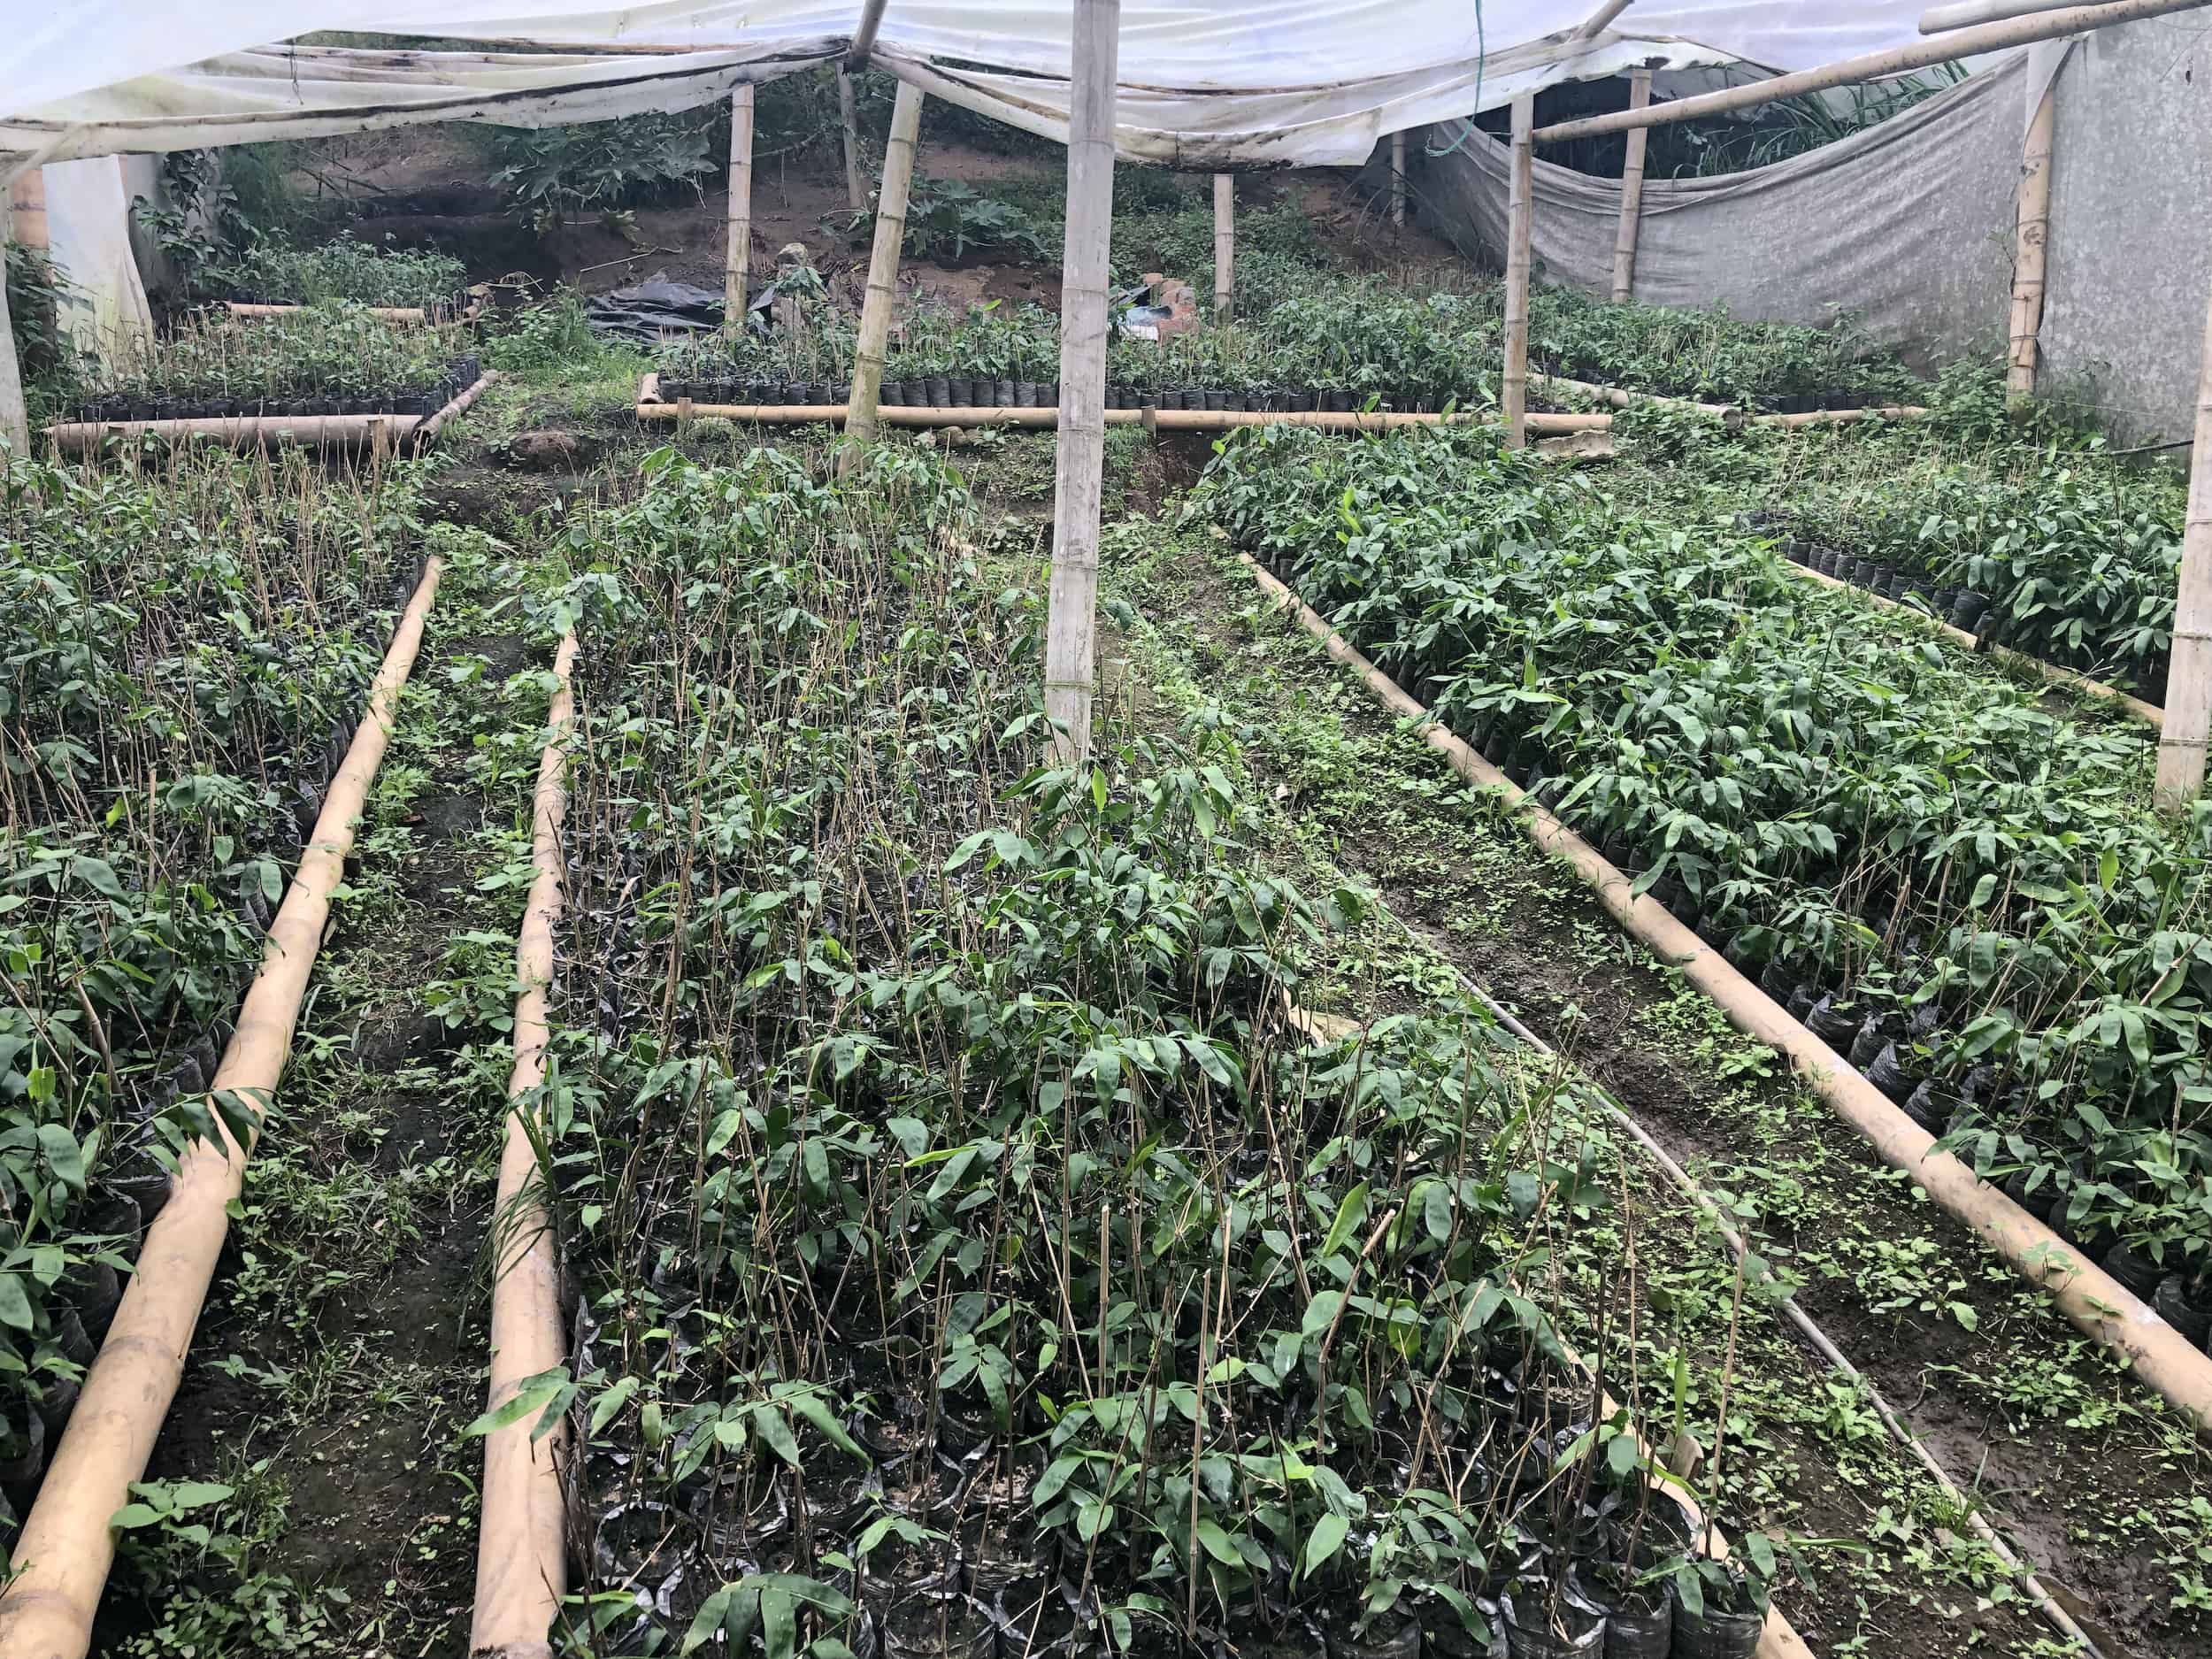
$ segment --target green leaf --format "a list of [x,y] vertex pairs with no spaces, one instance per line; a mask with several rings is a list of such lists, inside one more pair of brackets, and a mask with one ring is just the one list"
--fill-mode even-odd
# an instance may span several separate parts
[[163,1512],[145,1503],[129,1503],[119,1508],[111,1517],[108,1525],[111,1529],[128,1530],[154,1525],[165,1518]]
[[764,1404],[754,1408],[750,1417],[755,1432],[775,1453],[794,1468],[803,1467],[799,1449],[788,1420],[777,1407]]
[[[480,1416],[463,1431],[465,1437],[483,1436],[510,1426],[535,1413],[541,1412],[570,1386],[566,1370],[556,1368],[524,1379],[508,1401]],[[0,1317],[4,1317],[4,1310],[0,1308]]]
[[1348,1521],[1342,1516],[1331,1512],[1325,1513],[1317,1519],[1309,1537],[1303,1557],[1303,1571],[1310,1576],[1333,1557],[1341,1547],[1348,1532]]
[[1316,1294],[1309,1303],[1302,1323],[1303,1334],[1308,1337],[1318,1335],[1333,1324],[1344,1300],[1343,1293],[1336,1290],[1326,1290]]
[[1243,1560],[1234,1542],[1218,1524],[1202,1516],[1196,1524],[1196,1535],[1205,1552],[1225,1565],[1240,1566]]
[[796,1621],[794,1600],[789,1592],[778,1588],[765,1588],[760,1592],[760,1608],[763,1636],[767,1659],[793,1659],[796,1644]]
[[119,900],[125,897],[124,890],[111,864],[100,858],[80,855],[73,860],[73,872],[96,892],[106,897]]
[[65,1128],[58,1124],[48,1122],[38,1125],[37,1135],[42,1153],[57,1178],[73,1192],[83,1193],[86,1178],[81,1151],[77,1142]]
[[34,1315],[22,1277],[13,1272],[0,1273],[0,1324],[27,1333],[34,1329]]
[[688,1655],[707,1641],[724,1624],[739,1594],[738,1586],[726,1584],[708,1597],[699,1608],[694,1617],[679,1650],[680,1655]]
[[1370,1190],[1368,1183],[1362,1181],[1347,1193],[1340,1204],[1317,1257],[1325,1261],[1340,1252],[1365,1215]]

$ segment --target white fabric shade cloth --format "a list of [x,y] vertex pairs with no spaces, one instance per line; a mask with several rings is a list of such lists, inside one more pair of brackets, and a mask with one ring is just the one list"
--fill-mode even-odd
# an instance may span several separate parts
[[[860,0],[661,0],[619,9],[556,0],[454,0],[444,12],[415,0],[0,0],[0,148],[27,161],[304,137],[437,119],[545,125],[688,107],[841,54],[858,24]],[[1740,61],[1778,71],[1809,67],[1913,40],[1924,0],[1688,0],[1632,6],[1590,42],[1571,39],[1598,0],[1124,0],[1116,142],[1123,157],[1202,169],[1361,162],[1384,134],[1473,113],[1557,81],[1614,74],[1640,62],[1666,68]],[[1065,140],[1071,7],[993,0],[889,0],[876,42],[877,62],[934,95],[1050,137]],[[375,50],[270,44],[327,29],[485,42],[486,51]],[[518,43],[569,49],[553,54],[495,50]]]

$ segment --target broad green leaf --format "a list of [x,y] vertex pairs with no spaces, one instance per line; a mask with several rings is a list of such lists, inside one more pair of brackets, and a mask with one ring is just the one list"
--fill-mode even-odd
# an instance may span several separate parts
[[1333,1557],[1344,1542],[1348,1532],[1348,1522],[1344,1517],[1329,1511],[1317,1519],[1309,1537],[1303,1557],[1303,1571],[1310,1576]]

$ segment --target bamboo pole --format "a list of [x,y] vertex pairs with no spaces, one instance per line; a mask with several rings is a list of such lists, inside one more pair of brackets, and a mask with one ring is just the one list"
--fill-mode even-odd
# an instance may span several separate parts
[[1062,388],[1056,461],[1055,536],[1050,580],[1044,689],[1045,712],[1056,729],[1055,752],[1063,764],[1078,764],[1088,755],[1094,681],[1095,610],[1102,476],[1109,266],[1120,0],[1074,0],[1060,378]]
[[10,187],[11,224],[8,239],[22,246],[43,253],[50,250],[50,236],[42,166],[31,166],[17,176]]
[[1605,0],[1604,4],[1576,30],[1571,39],[1577,43],[1590,41],[1605,29],[1632,4],[1633,0]]
[[242,1193],[245,1164],[285,1065],[300,1009],[371,786],[388,741],[397,699],[414,663],[442,566],[434,557],[397,626],[371,688],[363,718],[328,791],[268,936],[262,964],[240,1007],[236,1027],[210,1087],[242,1103],[248,1140],[242,1147],[219,1117],[216,1141],[198,1140],[180,1156],[168,1196],[145,1236],[136,1265],[12,1555],[14,1574],[0,1594],[0,1659],[82,1659],[116,1545],[110,1520],[141,1477],[180,1379],[189,1344],[227,1236],[230,1208]]
[[[1331,431],[1367,432],[1416,426],[1496,424],[1498,417],[1493,411],[1441,412],[1348,411],[1168,411],[1148,409],[1103,409],[1102,418],[1104,426],[1141,426],[1155,431],[1218,432],[1246,426],[1290,425]],[[847,421],[846,405],[709,404],[641,399],[633,411],[641,422],[713,419],[765,425],[840,424]],[[999,426],[1056,429],[1062,420],[1059,409],[1023,406],[959,407],[889,406],[878,409],[879,425],[923,428],[962,428]],[[1532,412],[1524,416],[1528,432],[1540,435],[1609,429],[1613,417],[1606,413]]]
[[2075,6],[1959,31],[1926,42],[1865,54],[1821,67],[1629,111],[1582,118],[1546,127],[1534,134],[1538,142],[1551,143],[1727,113],[1785,98],[1917,69],[1974,54],[2001,50],[2108,26],[2203,8],[2212,0],[2110,0],[2109,4]]
[[[1622,195],[1613,263],[1611,299],[1622,303],[1632,297],[1648,131],[1640,127],[1628,133],[1622,184]],[[1653,74],[1649,67],[1640,67],[1632,72],[1629,109],[1636,111],[1648,107]]]
[[2168,687],[2156,774],[2155,796],[2160,810],[2177,816],[2198,795],[2204,780],[2208,734],[2212,732],[2212,306],[2208,308],[2200,378],[2187,508]]
[[1509,448],[1525,448],[1530,270],[1532,227],[1532,94],[1517,95],[1511,105],[1511,150],[1503,328],[1504,359],[1501,400]]
[[1233,174],[1217,172],[1213,177],[1215,267],[1215,317],[1217,323],[1227,323],[1233,315],[1233,290],[1235,235]]
[[174,441],[208,441],[246,449],[288,442],[315,448],[337,448],[365,444],[389,449],[410,443],[418,450],[426,446],[449,422],[470,407],[498,377],[498,372],[487,370],[470,386],[428,417],[379,414],[299,417],[272,416],[54,423],[42,431],[65,454],[94,453],[109,437],[135,438],[150,434]]
[[2007,389],[2011,399],[2032,398],[2035,390],[2039,362],[2039,334],[2045,295],[2056,79],[2055,74],[2045,85],[2026,132],[2017,196],[2016,263],[2012,291]]
[[[6,299],[4,281],[0,281],[0,437],[4,437],[19,455],[29,452],[29,428],[19,356],[15,346],[12,319]],[[7,197],[0,197],[0,247],[11,238],[12,216]]]
[[[541,1084],[550,1033],[548,996],[555,969],[554,926],[564,910],[562,830],[567,803],[565,774],[577,636],[572,628],[556,649],[556,686],[534,799],[533,855],[534,872],[518,940],[509,1102],[494,1212],[495,1268],[491,1294],[491,1358],[487,1410],[502,1407],[530,1379],[565,1363],[558,1257],[533,1142],[542,1136],[523,1120],[526,1112],[540,1117],[542,1108],[527,1103]],[[544,1651],[567,1581],[562,1468],[568,1452],[565,1423],[534,1439],[534,1419],[526,1418],[486,1436],[471,1654],[511,1657]]]
[[755,87],[749,82],[733,90],[731,100],[731,142],[727,180],[726,269],[724,326],[726,333],[734,334],[742,328],[749,296]]
[[865,207],[865,188],[860,153],[855,87],[850,73],[841,66],[835,71],[841,123],[842,149],[849,208],[856,214]]
[[[904,220],[923,98],[920,89],[902,81],[898,87],[888,138],[863,311],[858,332],[848,431],[862,440],[872,439],[878,428],[878,408],[903,235]],[[851,465],[850,451],[840,463],[841,472]]]
[[887,0],[864,0],[863,13],[857,24],[846,59],[848,73],[857,73],[867,66],[886,7]]
[[1970,27],[2052,11],[2074,4],[2077,0],[1965,0],[1962,3],[1932,7],[1918,20],[1917,32],[1923,35],[1936,35]]
[[1392,134],[1390,142],[1391,216],[1394,226],[1402,228],[1406,222],[1407,192],[1405,135],[1402,130]]

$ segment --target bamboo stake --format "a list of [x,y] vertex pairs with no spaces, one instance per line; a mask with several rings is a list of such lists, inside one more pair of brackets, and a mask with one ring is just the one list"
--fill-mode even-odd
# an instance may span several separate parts
[[[859,327],[848,431],[856,437],[871,441],[878,429],[878,408],[903,233],[904,221],[923,98],[920,89],[902,81],[898,88],[889,134],[862,317]],[[852,465],[850,450],[840,462],[841,472]]]
[[1390,163],[1391,186],[1391,215],[1394,226],[1402,228],[1406,221],[1407,184],[1405,169],[1406,157],[1404,134],[1400,131],[1391,134]]
[[[4,283],[0,281],[0,434],[18,454],[27,453],[29,446],[27,411],[21,380],[20,369]],[[12,214],[7,198],[0,198],[0,245],[11,239]]]
[[2199,793],[2204,780],[2208,733],[2212,730],[2212,308],[2208,308],[2203,356],[2201,359],[2188,503],[2173,634],[2171,664],[2157,766],[2155,797],[2161,811],[2177,816]]
[[2039,364],[2039,335],[2045,294],[2056,80],[2055,75],[2044,88],[2026,132],[2017,196],[2016,267],[2013,281],[2007,388],[2009,398],[2024,399],[2033,396]]
[[1517,96],[1511,105],[1511,145],[1508,243],[1505,273],[1503,368],[1501,400],[1509,448],[1525,448],[1530,269],[1532,226],[1532,93]]
[[849,207],[856,213],[865,206],[865,192],[860,153],[855,88],[850,73],[841,66],[835,73],[840,111],[843,155]]
[[[1622,195],[1613,265],[1611,299],[1616,303],[1624,303],[1632,297],[1648,131],[1640,127],[1628,133],[1622,184]],[[1653,73],[1648,67],[1640,67],[1632,72],[1629,109],[1636,111],[1648,107]]]
[[1097,569],[1102,474],[1109,262],[1120,0],[1074,0],[1065,242],[1064,254],[1060,435],[1056,447],[1054,550],[1051,568],[1044,692],[1047,716],[1057,730],[1055,756],[1064,764],[1078,764],[1088,754],[1094,690]]
[[[533,880],[518,939],[512,1061],[494,1220],[496,1262],[491,1296],[491,1357],[488,1410],[504,1405],[527,1379],[565,1363],[559,1261],[526,1112],[541,1117],[541,1108],[526,1103],[542,1083],[550,1033],[548,996],[555,969],[554,926],[565,905],[562,828],[567,804],[565,773],[577,635],[571,629],[557,647],[553,670],[557,682],[534,800]],[[568,1450],[565,1423],[536,1438],[534,1418],[526,1418],[487,1435],[471,1652],[522,1655],[549,1640],[566,1586],[563,1473]]]
[[754,137],[755,86],[749,82],[733,90],[731,100],[731,140],[727,184],[726,273],[724,331],[733,334],[741,328],[749,299],[753,141]]
[[1959,31],[1927,42],[1865,54],[1821,67],[1653,105],[1644,110],[1613,112],[1550,125],[1535,133],[1537,142],[1548,143],[1693,119],[1753,107],[1780,99],[1916,69],[1978,53],[1996,51],[2117,24],[2203,8],[2212,0],[2110,0],[2110,4],[2079,5]]
[[1215,315],[1217,323],[1227,323],[1232,316],[1235,230],[1233,175],[1219,172],[1214,175]]

